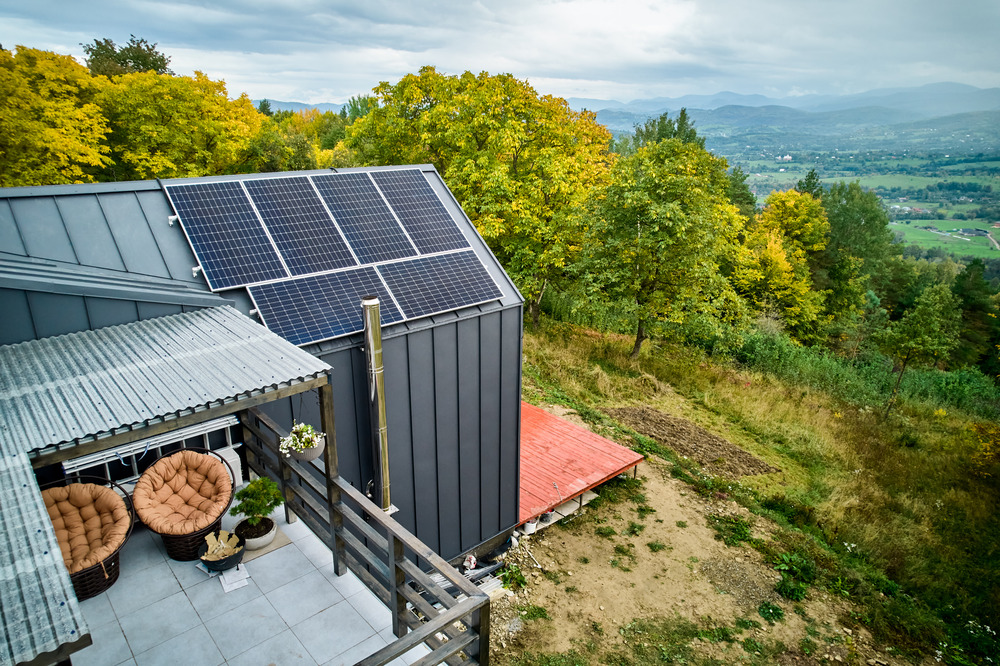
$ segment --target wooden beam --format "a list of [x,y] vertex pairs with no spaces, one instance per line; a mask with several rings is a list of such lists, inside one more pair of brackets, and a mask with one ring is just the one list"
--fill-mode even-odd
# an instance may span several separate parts
[[326,433],[327,443],[324,453],[328,508],[330,517],[330,535],[334,543],[333,554],[335,574],[339,576],[347,572],[346,563],[342,560],[345,553],[345,545],[342,537],[343,521],[341,514],[334,508],[341,503],[340,489],[334,480],[339,479],[339,471],[332,386],[328,384],[319,389],[320,420],[322,431]]
[[202,409],[173,418],[169,418],[146,425],[137,425],[108,436],[59,449],[55,451],[42,453],[29,456],[35,469],[82,456],[103,451],[146,438],[171,432],[175,430],[232,414],[254,407],[317,388],[322,392],[323,388],[330,389],[328,376],[324,374],[318,377],[293,385],[215,406]]

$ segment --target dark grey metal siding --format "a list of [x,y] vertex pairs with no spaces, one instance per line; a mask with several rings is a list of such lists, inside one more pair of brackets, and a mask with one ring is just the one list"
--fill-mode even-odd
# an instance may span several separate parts
[[[519,450],[522,307],[518,306],[390,337],[383,340],[392,502],[400,511],[394,517],[447,559],[455,556],[517,525],[519,495]],[[332,378],[340,474],[363,491],[373,475],[366,393],[365,360],[361,345],[320,356],[334,368]],[[293,420],[319,423],[318,397],[311,393],[266,406],[267,413],[288,428]]]

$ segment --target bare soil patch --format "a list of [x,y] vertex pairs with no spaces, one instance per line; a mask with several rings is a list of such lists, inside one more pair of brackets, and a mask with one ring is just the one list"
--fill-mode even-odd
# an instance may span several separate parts
[[685,419],[671,416],[646,406],[611,408],[604,411],[612,417],[636,431],[699,463],[706,472],[714,476],[722,476],[734,479],[744,476],[767,474],[780,471],[739,447]]

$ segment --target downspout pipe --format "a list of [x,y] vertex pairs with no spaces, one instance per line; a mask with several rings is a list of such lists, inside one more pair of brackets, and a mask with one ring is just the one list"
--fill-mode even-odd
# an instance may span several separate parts
[[371,428],[372,459],[374,464],[372,488],[369,497],[385,511],[391,514],[397,509],[391,505],[387,427],[379,299],[375,296],[365,296],[362,300],[364,327],[366,363],[367,369],[369,413]]

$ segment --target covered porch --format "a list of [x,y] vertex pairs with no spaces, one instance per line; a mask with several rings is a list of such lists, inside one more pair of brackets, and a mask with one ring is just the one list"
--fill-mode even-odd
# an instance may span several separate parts
[[[5,637],[0,663],[47,664],[71,658],[78,663],[267,663],[487,663],[489,599],[338,475],[335,442],[331,441],[322,466],[290,464],[276,452],[278,431],[255,407],[309,390],[319,391],[322,430],[334,433],[329,366],[226,306],[0,347],[0,524],[0,559],[14,565],[0,568],[0,609]],[[290,542],[246,564],[251,583],[228,594],[191,563],[170,561],[156,535],[138,526],[121,553],[121,577],[109,590],[80,604],[76,599],[32,471],[229,415],[240,417],[251,469],[281,482],[290,510],[278,518]],[[454,594],[428,587],[426,568],[456,579]]]

